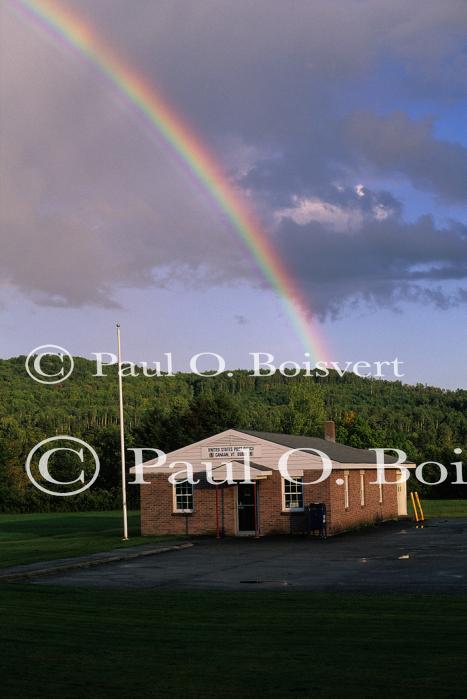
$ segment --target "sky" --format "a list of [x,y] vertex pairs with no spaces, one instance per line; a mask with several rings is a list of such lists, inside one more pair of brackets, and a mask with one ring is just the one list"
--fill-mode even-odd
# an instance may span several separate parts
[[[463,0],[295,0],[289,4],[274,0],[137,0],[66,0],[62,2],[87,20],[117,54],[163,94],[213,152],[223,172],[256,216],[305,300],[309,322],[327,350],[320,359],[338,362],[401,360],[405,382],[467,388],[467,3]],[[198,351],[222,354],[229,368],[251,368],[250,352],[270,352],[279,361],[304,361],[304,348],[281,302],[242,240],[207,191],[146,120],[88,60],[59,41],[19,9],[21,2],[1,1],[0,122],[1,126],[0,357],[23,355],[42,344],[58,344],[76,355],[115,351],[115,321],[121,322],[124,359],[154,362],[170,351],[177,370],[187,370],[189,358]]]

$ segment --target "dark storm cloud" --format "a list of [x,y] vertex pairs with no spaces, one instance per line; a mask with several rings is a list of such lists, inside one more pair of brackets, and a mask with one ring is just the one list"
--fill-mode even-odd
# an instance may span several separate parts
[[[381,304],[397,297],[423,298],[442,306],[444,280],[463,279],[465,235],[458,223],[440,232],[427,216],[415,224],[404,223],[402,206],[393,193],[374,191],[370,177],[401,175],[415,186],[445,200],[461,201],[464,196],[467,170],[466,147],[436,138],[431,123],[388,107],[386,116],[374,111],[374,104],[385,104],[385,86],[380,67],[388,63],[401,68],[395,92],[439,103],[441,110],[466,93],[467,71],[464,37],[467,26],[467,2],[449,1],[301,0],[294,3],[202,0],[140,0],[136,5],[125,0],[78,0],[67,3],[89,17],[104,37],[163,90],[217,153],[227,172],[259,210],[272,234],[276,225],[284,256],[325,312],[359,296]],[[2,20],[2,216],[0,282],[17,287],[40,303],[71,305],[112,305],[115,288],[178,284],[262,283],[248,255],[224,219],[154,133],[102,79],[96,69],[66,53],[7,10]],[[416,278],[416,265],[432,265],[431,277]],[[421,289],[436,277],[441,291]],[[446,240],[451,258],[438,257]],[[344,252],[345,265],[336,262],[338,249]],[[402,271],[396,275],[397,249]]]
[[361,301],[376,305],[395,307],[403,300],[430,302],[441,308],[446,308],[466,301],[466,292],[460,285],[454,292],[443,289],[442,282],[456,282],[465,286],[467,278],[467,226],[455,223],[444,229],[437,228],[430,216],[424,216],[414,223],[405,223],[398,215],[392,215],[383,220],[368,219],[355,231],[345,233],[333,231],[316,222],[300,225],[289,219],[283,221],[279,231],[278,243],[290,269],[313,299],[315,310],[323,316],[329,313],[338,316],[351,305]]
[[369,112],[353,113],[346,126],[347,132],[346,143],[357,159],[367,162],[381,173],[401,173],[406,175],[417,188],[434,192],[447,199],[464,203],[467,199],[467,148],[459,144],[443,141],[433,137],[433,124],[429,121],[416,121],[399,112],[383,118]]

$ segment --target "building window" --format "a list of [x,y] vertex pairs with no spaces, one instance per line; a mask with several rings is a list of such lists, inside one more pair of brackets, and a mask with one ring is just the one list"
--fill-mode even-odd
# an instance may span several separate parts
[[360,499],[362,508],[365,504],[365,471],[360,471]]
[[349,509],[349,472],[347,471],[345,472],[344,473],[344,507],[346,510]]
[[174,487],[174,510],[177,512],[193,512],[193,484],[186,482],[179,482]]
[[294,477],[294,482],[284,479],[283,480],[283,509],[291,511],[303,510],[304,506],[303,477]]

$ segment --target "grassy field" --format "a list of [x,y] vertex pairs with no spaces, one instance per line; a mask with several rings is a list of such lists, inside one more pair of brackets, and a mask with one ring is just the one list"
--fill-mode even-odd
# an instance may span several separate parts
[[[465,499],[441,500],[422,500],[422,505],[424,512],[426,518],[433,517],[467,517],[467,498]],[[409,514],[412,514],[411,504],[409,502],[408,510]]]
[[[84,695],[96,699],[163,696],[169,698],[272,697],[384,697],[436,698],[464,696],[467,683],[467,597],[445,596],[324,594],[262,591],[237,593],[157,590],[96,590],[20,584],[0,586],[0,685],[2,698],[81,699]],[[121,545],[120,513],[95,513],[0,516],[0,544],[3,565],[109,549]],[[463,501],[433,501],[425,508],[435,516],[467,516]],[[149,541],[138,537],[138,513],[131,513],[132,544]]]
[[366,596],[281,592],[210,593],[206,592],[131,591],[67,589],[44,586],[0,586],[1,689],[4,699],[22,697],[112,698],[119,697],[267,697],[462,697],[467,685],[466,651],[467,598],[412,596]]
[[140,537],[139,512],[129,512],[129,527],[130,539],[126,542],[122,542],[122,516],[120,512],[85,512],[81,513],[56,513],[0,515],[0,567],[95,553],[125,546],[150,543],[168,537]]

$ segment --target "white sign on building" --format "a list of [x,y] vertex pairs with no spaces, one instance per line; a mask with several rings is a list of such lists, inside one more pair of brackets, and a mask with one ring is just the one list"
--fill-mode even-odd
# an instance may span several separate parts
[[257,445],[211,445],[209,446],[202,447],[202,458],[213,459],[221,458],[224,459],[241,460],[245,458],[245,455],[249,455],[250,459],[261,456],[261,447]]

